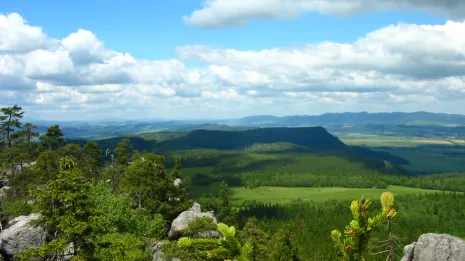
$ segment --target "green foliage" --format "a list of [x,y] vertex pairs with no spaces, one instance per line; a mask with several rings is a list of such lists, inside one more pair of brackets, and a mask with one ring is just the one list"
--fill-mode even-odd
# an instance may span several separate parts
[[59,127],[59,125],[53,125],[49,127],[48,127],[46,132],[45,134],[40,136],[39,138],[40,140],[45,146],[48,150],[56,149],[65,144],[66,140],[63,138],[64,134]]
[[221,221],[230,224],[234,224],[233,214],[232,209],[232,207],[230,203],[229,193],[229,189],[228,185],[224,180],[221,184],[220,198],[219,202],[219,206],[217,218]]
[[167,259],[174,258],[179,258],[182,260],[190,260],[194,261],[199,260],[203,260],[222,261],[227,260],[250,261],[247,257],[252,249],[252,247],[246,242],[243,246],[235,236],[236,230],[233,226],[230,227],[223,223],[219,223],[216,228],[222,233],[223,237],[219,239],[203,238],[196,238],[192,239],[187,237],[183,237],[178,240],[175,246],[172,244],[165,247],[163,249],[164,254]]
[[294,228],[292,224],[287,223],[274,235],[272,241],[273,245],[272,246],[272,250],[270,254],[270,260],[275,261],[298,261],[302,260],[299,253],[298,245],[294,236],[292,232]]
[[[261,221],[262,229],[270,234],[274,234],[288,222],[293,223],[296,228],[291,232],[301,252],[304,260],[340,260],[340,253],[334,246],[329,234],[335,228],[343,228],[347,225],[347,221],[352,219],[348,206],[352,202],[345,200],[339,199],[337,200],[327,200],[323,202],[298,202],[282,204],[269,204],[257,203],[241,207],[238,211],[238,221],[239,227],[243,227],[249,217],[255,216]],[[465,239],[465,213],[461,210],[465,209],[465,193],[443,193],[439,192],[425,194],[396,195],[396,207],[399,211],[391,225],[392,232],[398,239],[394,249],[397,256],[401,255],[404,246],[417,240],[420,235],[426,233],[446,233]],[[387,248],[379,248],[387,238],[386,228],[383,224],[382,229],[374,230],[371,236],[373,242],[370,246],[370,252],[377,253]],[[378,261],[386,261],[386,254],[371,256],[369,260]],[[373,199],[371,207],[375,209],[381,209],[381,203],[379,199]]]
[[0,132],[4,135],[2,139],[3,144],[5,144],[9,147],[11,147],[11,135],[15,130],[16,129],[21,127],[21,124],[19,120],[24,117],[23,116],[24,112],[22,112],[22,107],[15,104],[14,106],[10,107],[5,107],[0,110],[3,115],[0,116]]
[[95,245],[89,239],[92,234],[97,228],[100,221],[103,215],[99,210],[95,208],[94,197],[92,197],[92,185],[83,176],[81,172],[77,167],[75,161],[72,157],[67,156],[60,160],[60,166],[61,170],[56,177],[48,182],[45,187],[38,190],[35,193],[39,206],[41,217],[39,222],[43,224],[48,233],[53,236],[52,241],[39,248],[38,250],[26,250],[20,258],[28,258],[36,255],[38,251],[42,254],[47,255],[53,255],[59,252],[64,252],[68,244],[73,243],[74,247],[74,255],[79,258],[88,259],[92,254]]
[[140,239],[135,235],[131,234],[112,233],[110,234],[105,234],[97,238],[95,254],[96,260],[105,261],[146,261],[151,260],[150,252],[145,249],[145,242]]
[[261,261],[268,260],[269,249],[267,244],[268,244],[269,237],[267,233],[262,230],[258,227],[258,221],[254,216],[253,218],[249,218],[243,229],[240,234],[240,238],[243,244],[248,243],[252,248],[249,253],[248,258],[252,261]]
[[353,219],[350,224],[346,226],[343,237],[341,232],[337,230],[333,230],[331,233],[331,237],[336,247],[341,253],[344,259],[344,260],[355,261],[362,261],[367,260],[369,242],[372,232],[380,226],[386,221],[396,215],[396,212],[394,208],[394,197],[391,192],[386,192],[381,195],[382,212],[379,213],[372,217],[369,217],[369,209],[372,201],[363,198],[359,201],[352,201],[350,208]]
[[153,238],[158,239],[163,237],[166,234],[165,223],[161,215],[157,214],[153,215],[141,209],[133,209],[131,206],[131,198],[123,194],[113,194],[107,186],[103,183],[100,183],[95,186],[93,194],[95,198],[96,208],[106,215],[100,220],[99,227],[105,230],[105,233],[130,233],[140,238]]
[[94,182],[97,177],[95,177],[99,174],[100,170],[103,166],[103,162],[101,158],[101,152],[96,142],[89,142],[84,145],[84,146],[83,150],[86,158],[86,168],[92,182]]
[[216,230],[218,226],[214,223],[212,218],[208,217],[197,217],[196,219],[188,224],[188,226],[183,233],[183,234],[187,236],[192,234],[195,233],[209,231]]
[[116,155],[116,162],[121,166],[127,166],[131,157],[131,149],[132,147],[128,138],[125,138],[121,140],[121,141],[117,146],[114,151]]
[[123,180],[124,186],[124,191],[128,192],[138,208],[143,208],[148,210],[152,213],[159,213],[163,215],[166,220],[173,220],[178,214],[186,209],[190,204],[187,199],[187,192],[185,187],[181,184],[177,186],[174,182],[177,175],[177,168],[174,168],[171,173],[167,172],[163,164],[163,157],[150,153],[146,153],[141,155],[135,155],[132,164],[127,168],[126,175]]

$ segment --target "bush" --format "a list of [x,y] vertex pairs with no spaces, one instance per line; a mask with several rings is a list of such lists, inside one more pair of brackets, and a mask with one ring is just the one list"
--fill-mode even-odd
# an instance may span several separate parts
[[217,225],[214,223],[212,218],[208,217],[198,217],[188,225],[188,226],[183,232],[184,235],[191,235],[194,233],[217,230]]
[[381,189],[386,189],[388,186],[388,184],[382,181],[381,181],[376,184],[376,188]]

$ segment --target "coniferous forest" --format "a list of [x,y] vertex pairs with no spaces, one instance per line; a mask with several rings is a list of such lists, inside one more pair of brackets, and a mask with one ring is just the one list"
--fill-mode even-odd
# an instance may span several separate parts
[[[0,253],[5,260],[126,260],[154,260],[153,248],[160,242],[164,242],[163,251],[165,258],[179,258],[183,260],[269,260],[273,261],[302,260],[401,260],[403,246],[415,241],[423,232],[446,233],[465,239],[465,178],[459,173],[416,176],[396,165],[396,157],[379,161],[380,154],[364,157],[371,151],[349,148],[335,137],[330,143],[340,151],[318,151],[319,155],[311,154],[301,146],[285,146],[286,153],[278,154],[239,151],[235,146],[213,151],[210,145],[200,152],[199,144],[188,146],[192,140],[185,137],[172,143],[166,142],[153,150],[136,150],[130,139],[121,137],[114,147],[105,147],[98,141],[73,142],[66,139],[59,125],[52,125],[40,133],[34,124],[23,121],[24,111],[19,105],[1,108],[1,142],[0,163],[1,179],[0,218],[2,229],[8,229],[15,217],[39,214],[33,225],[44,228],[47,236],[41,246],[26,249],[14,255]],[[240,204],[234,200],[233,187],[317,187],[376,188],[388,192],[391,185],[436,190],[422,193],[396,195],[386,192],[373,199],[363,198],[329,199],[325,201],[297,200],[289,203],[261,202],[251,199]],[[191,222],[179,238],[168,240],[171,223],[184,211],[196,204],[200,204],[203,212],[212,211],[217,222],[210,218],[199,218]],[[221,238],[201,238],[195,234],[216,230],[221,234]],[[245,135],[241,142],[248,146],[250,137]],[[318,138],[320,144],[315,149],[325,148],[325,142]],[[296,136],[283,142],[299,142]],[[214,187],[211,192],[197,189]]]

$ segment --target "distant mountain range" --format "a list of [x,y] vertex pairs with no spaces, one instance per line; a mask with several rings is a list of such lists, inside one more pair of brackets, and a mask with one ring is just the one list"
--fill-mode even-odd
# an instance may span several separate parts
[[[316,116],[302,115],[287,116],[281,117],[266,115],[261,115],[229,120],[193,121],[184,121],[180,120],[166,121],[155,121],[149,122],[145,121],[99,122],[65,122],[59,123],[61,128],[67,137],[77,137],[89,139],[105,138],[123,136],[145,133],[165,131],[188,132],[199,129],[212,130],[245,130],[264,127],[306,127],[317,126],[330,127],[328,130],[334,130],[331,127],[348,127],[356,125],[370,125],[372,129],[374,125],[387,125],[392,127],[396,125],[425,126],[440,126],[449,128],[464,128],[465,124],[465,115],[422,112],[405,113],[401,112],[389,113],[373,113],[361,112],[359,113],[329,113]],[[36,122],[35,124],[39,126],[39,131],[44,132],[48,125],[53,124],[48,122]]]
[[281,117],[265,115],[252,116],[225,122],[236,125],[253,126],[298,126],[319,125],[324,126],[346,124],[390,124],[435,125],[465,125],[465,115],[439,113],[421,112],[406,113],[402,112],[386,113],[370,113],[366,112],[352,113],[347,112],[345,113],[328,113],[316,116],[302,115],[287,116]]

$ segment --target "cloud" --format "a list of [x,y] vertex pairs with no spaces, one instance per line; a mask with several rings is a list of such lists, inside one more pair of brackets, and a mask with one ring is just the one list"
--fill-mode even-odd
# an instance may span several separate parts
[[268,0],[209,0],[204,2],[203,8],[192,12],[189,16],[182,17],[187,24],[198,27],[208,28],[245,26],[247,22],[252,19],[276,19],[281,20],[294,18],[306,13],[315,12],[326,14],[342,16],[351,16],[372,11],[400,10],[403,9],[419,11],[443,16],[454,19],[465,19],[465,2],[461,0],[438,1],[434,0],[385,0],[383,1],[373,0]]
[[22,52],[48,47],[54,45],[53,41],[47,38],[40,27],[32,26],[28,25],[26,21],[17,13],[13,13],[5,15],[0,14],[0,52]]
[[[56,119],[118,117],[226,118],[254,114],[273,114],[277,115],[304,114],[344,111],[366,111],[419,110],[442,111],[465,113],[462,105],[465,100],[465,34],[465,22],[446,22],[440,25],[397,24],[378,29],[351,43],[324,42],[291,48],[278,48],[255,50],[220,49],[199,45],[177,47],[177,58],[165,60],[138,60],[129,54],[106,48],[103,42],[91,31],[78,29],[62,39],[52,39],[43,34],[40,27],[30,26],[17,13],[2,17],[3,24],[8,16],[8,34],[15,37],[0,38],[0,45],[3,49],[0,55],[0,105],[22,104],[29,115],[42,118],[49,117]],[[193,61],[201,63],[194,69],[188,65]],[[4,37],[6,29],[0,29]],[[35,33],[25,34],[32,29]],[[11,25],[12,15],[15,26]]]

